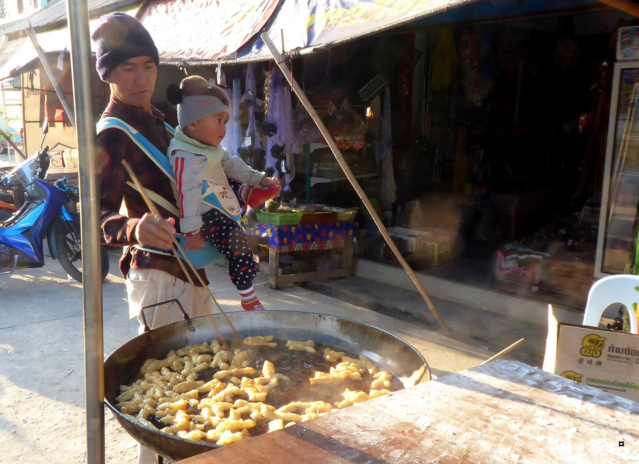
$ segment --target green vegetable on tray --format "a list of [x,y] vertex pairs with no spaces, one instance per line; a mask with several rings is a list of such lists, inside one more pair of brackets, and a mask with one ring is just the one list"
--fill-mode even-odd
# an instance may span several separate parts
[[273,199],[269,199],[265,204],[265,207],[267,212],[277,212],[280,206],[280,199],[278,198],[271,198]]

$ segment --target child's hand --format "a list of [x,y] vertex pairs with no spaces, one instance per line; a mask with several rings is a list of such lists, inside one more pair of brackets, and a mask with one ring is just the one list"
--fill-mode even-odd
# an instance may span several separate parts
[[259,185],[262,187],[280,186],[280,183],[278,179],[274,178],[263,177]]
[[185,246],[185,251],[194,251],[201,250],[204,246],[204,240],[202,235],[199,231],[196,235],[188,236],[186,237]]

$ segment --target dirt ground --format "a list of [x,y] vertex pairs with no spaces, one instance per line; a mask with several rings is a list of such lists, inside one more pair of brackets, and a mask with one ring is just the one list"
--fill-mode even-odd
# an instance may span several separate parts
[[[48,259],[45,268],[20,271],[11,275],[0,275],[0,448],[0,463],[65,464],[85,462],[86,439],[84,397],[84,350],[82,292],[81,285],[68,279],[58,262]],[[267,308],[317,312],[340,316],[376,326],[395,333],[416,347],[426,358],[433,373],[439,376],[475,366],[492,354],[484,347],[448,339],[440,333],[343,302],[298,286],[275,291],[264,285],[265,278],[261,275],[256,282],[257,292]],[[106,356],[121,344],[137,335],[137,322],[129,319],[125,287],[117,266],[118,250],[110,250],[111,272],[103,286],[104,351]],[[137,444],[119,425],[108,409],[105,413],[106,423],[106,463],[137,463]],[[209,273],[216,298],[227,311],[240,310],[236,294],[223,267],[213,266]]]

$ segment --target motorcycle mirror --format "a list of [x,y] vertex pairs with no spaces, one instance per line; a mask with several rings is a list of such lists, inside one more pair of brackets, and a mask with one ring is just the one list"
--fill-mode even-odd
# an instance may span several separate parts
[[47,134],[48,132],[48,126],[49,128],[48,122],[48,118],[44,118],[41,131],[42,134]]

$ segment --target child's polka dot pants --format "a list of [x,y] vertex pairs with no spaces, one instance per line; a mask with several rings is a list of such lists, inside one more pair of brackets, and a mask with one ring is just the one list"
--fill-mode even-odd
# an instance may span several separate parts
[[245,290],[250,288],[257,272],[252,250],[241,227],[234,221],[225,214],[215,208],[202,215],[203,223],[202,232],[203,238],[212,244],[220,253],[224,254],[228,261],[229,265],[229,273],[231,280],[238,290]]

